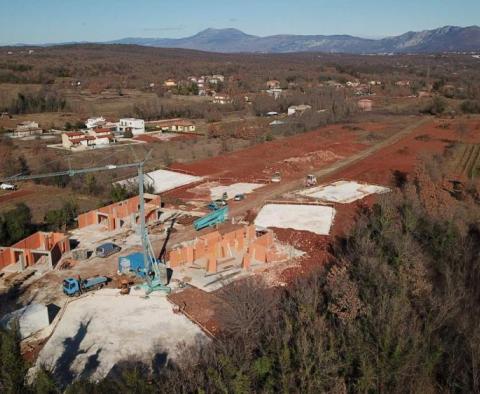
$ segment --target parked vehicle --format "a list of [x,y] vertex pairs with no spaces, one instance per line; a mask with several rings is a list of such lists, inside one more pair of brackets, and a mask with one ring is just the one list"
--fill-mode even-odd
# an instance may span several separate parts
[[312,187],[317,185],[317,179],[315,175],[310,174],[306,176],[305,181],[305,187]]
[[234,201],[241,201],[245,199],[245,194],[238,194],[234,196]]
[[81,280],[83,279],[68,278],[63,281],[63,291],[65,295],[72,296],[79,295],[86,292],[102,288],[108,281],[108,277],[100,276],[98,277],[94,277],[87,279]]
[[281,174],[280,172],[276,172],[272,175],[271,180],[271,182],[277,183],[281,181]]
[[95,253],[97,257],[105,258],[120,251],[121,251],[121,247],[113,243],[105,243],[97,247]]
[[0,190],[17,190],[18,187],[16,185],[12,184],[5,183],[1,183],[0,186]]

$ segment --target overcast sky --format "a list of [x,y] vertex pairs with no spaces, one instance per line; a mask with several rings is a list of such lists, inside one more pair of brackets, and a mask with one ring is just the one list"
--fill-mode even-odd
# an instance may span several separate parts
[[407,31],[430,29],[446,25],[468,26],[480,23],[480,0],[201,0],[0,0],[0,44],[27,43],[46,43],[80,41],[103,41],[128,37],[153,37],[172,38],[189,36],[209,27],[219,28],[234,27],[248,33],[262,36],[282,33],[291,34],[348,34],[372,38],[401,34]]

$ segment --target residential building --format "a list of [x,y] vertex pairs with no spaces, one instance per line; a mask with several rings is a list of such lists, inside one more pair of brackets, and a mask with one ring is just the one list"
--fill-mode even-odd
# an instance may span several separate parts
[[405,87],[411,86],[410,85],[410,81],[408,80],[400,80],[395,83],[396,86]]
[[154,127],[163,131],[176,132],[195,132],[196,128],[195,123],[189,120],[181,119],[171,119],[167,120],[147,121],[146,124],[147,126]]
[[106,123],[106,121],[104,117],[94,117],[92,118],[88,118],[85,123],[85,125],[87,129],[91,129],[97,127],[103,127]]
[[143,119],[129,118],[123,118],[121,119],[120,119],[117,125],[117,132],[122,134],[126,132],[127,131],[131,131],[133,135],[137,135],[142,134],[145,132],[145,123]]
[[270,80],[266,82],[266,85],[267,89],[279,89],[280,87],[280,82],[277,80]]
[[115,142],[115,139],[112,133],[109,129],[104,129],[99,128],[90,130],[86,133],[80,132],[68,132],[62,134],[62,144],[64,148],[73,150],[77,150],[92,149],[101,146],[108,145],[112,142]]
[[[139,195],[129,199],[87,212],[79,215],[77,219],[79,228],[83,228],[92,225],[103,225],[106,231],[113,231],[128,226],[135,228],[139,222],[140,215],[139,214]],[[145,210],[145,217],[146,223],[152,223],[158,221],[161,215],[161,200],[160,196],[149,194],[144,194]]]
[[17,264],[17,269],[22,271],[26,268],[36,264],[45,263],[52,269],[58,262],[64,254],[70,250],[69,236],[63,233],[45,232],[38,232],[8,247],[0,248],[0,269],[10,265]]
[[40,128],[38,123],[33,121],[25,121],[18,124],[17,125],[13,133],[13,136],[18,137],[24,137],[41,134],[43,133],[43,130]]
[[306,105],[305,104],[301,105],[298,105],[289,107],[287,112],[288,116],[291,116],[297,114],[301,115],[302,114],[306,111],[311,109],[312,108],[310,105]]
[[373,105],[373,101],[369,99],[360,99],[357,104],[359,109],[366,112],[372,111]]
[[277,99],[280,98],[283,93],[283,90],[279,88],[274,88],[266,90],[266,93],[271,96],[275,98],[273,99]]
[[360,82],[358,81],[347,81],[346,84],[346,86],[354,88],[358,87],[360,84]]
[[232,103],[232,99],[227,95],[215,95],[213,99],[213,103],[215,104],[219,104],[223,105]]
[[177,82],[173,79],[168,79],[164,81],[164,86],[168,88],[172,88],[177,86]]

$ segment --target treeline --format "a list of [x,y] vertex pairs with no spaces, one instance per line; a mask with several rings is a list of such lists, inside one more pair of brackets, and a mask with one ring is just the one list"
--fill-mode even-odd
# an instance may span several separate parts
[[26,92],[18,93],[17,98],[13,100],[9,106],[5,110],[12,114],[40,113],[41,112],[56,112],[65,110],[67,106],[67,101],[58,91],[44,87],[37,92]]

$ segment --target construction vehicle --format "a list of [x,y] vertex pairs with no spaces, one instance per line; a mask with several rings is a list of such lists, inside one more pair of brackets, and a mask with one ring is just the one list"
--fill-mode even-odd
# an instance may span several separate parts
[[317,185],[317,179],[315,175],[310,174],[306,176],[305,181],[305,187],[313,187]]
[[209,227],[212,227],[218,224],[225,222],[228,218],[228,206],[225,206],[214,211],[199,219],[195,220],[193,224],[196,231]]
[[79,295],[83,293],[101,288],[108,282],[108,278],[103,276],[99,276],[81,280],[83,279],[68,278],[63,281],[63,291],[65,295],[72,296]]
[[217,200],[210,202],[207,207],[209,210],[214,211],[218,210],[227,205],[228,205],[228,202],[226,200],[222,199],[217,199]]

